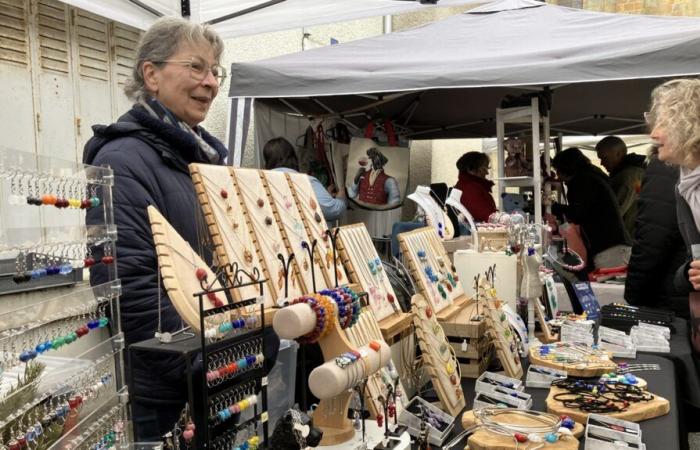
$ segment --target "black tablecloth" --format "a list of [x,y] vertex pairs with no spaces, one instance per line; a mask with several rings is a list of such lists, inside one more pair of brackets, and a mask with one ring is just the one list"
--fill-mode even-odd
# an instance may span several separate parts
[[[678,405],[679,399],[679,394],[676,389],[676,374],[674,364],[670,359],[654,354],[640,353],[635,360],[618,360],[634,363],[660,364],[661,371],[653,371],[635,372],[636,375],[648,381],[649,391],[670,401],[670,412],[664,416],[640,422],[644,442],[649,450],[678,450],[687,448],[687,442],[680,442],[688,438],[681,435]],[[525,387],[525,391],[532,395],[533,405],[532,410],[546,411],[545,400],[550,390]],[[462,384],[467,406],[466,410],[471,410],[475,394],[474,390],[475,384],[475,379],[463,379]],[[463,430],[461,423],[461,414],[456,418],[455,429],[447,442]],[[455,450],[462,450],[467,443],[455,446]],[[579,448],[584,449],[583,439]]]

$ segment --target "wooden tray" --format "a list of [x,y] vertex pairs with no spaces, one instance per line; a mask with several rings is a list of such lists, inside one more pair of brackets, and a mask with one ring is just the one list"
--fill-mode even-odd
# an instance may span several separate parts
[[[540,365],[566,371],[569,376],[589,378],[590,377],[597,377],[610,372],[617,370],[617,365],[612,360],[602,361],[594,365],[578,364],[566,364],[547,359],[541,357],[539,351],[539,347],[531,347],[529,352],[530,362],[532,364]],[[611,359],[613,354],[609,353]]]
[[[646,402],[631,403],[626,411],[611,413],[605,413],[604,415],[628,421],[637,422],[661,416],[667,414],[670,410],[670,402],[665,398],[655,395],[653,400]],[[566,392],[564,389],[552,386],[546,400],[547,410],[553,414],[566,415],[578,422],[586,423],[589,413],[576,409],[566,408],[563,404],[553,398],[555,394]]]

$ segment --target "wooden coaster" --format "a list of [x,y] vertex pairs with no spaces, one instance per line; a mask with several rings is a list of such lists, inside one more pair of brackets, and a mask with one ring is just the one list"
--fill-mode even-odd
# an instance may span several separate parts
[[[628,421],[637,422],[661,416],[667,414],[670,410],[670,402],[666,399],[660,396],[654,395],[654,399],[647,402],[641,402],[631,403],[626,411],[611,413],[604,413],[604,415]],[[589,413],[577,409],[566,408],[562,402],[558,401],[553,398],[557,394],[567,392],[564,389],[552,386],[546,400],[547,411],[559,415],[563,414],[569,416],[577,422],[586,423]]]
[[[525,448],[529,448],[540,444],[528,443],[519,444],[511,437],[497,434],[484,429],[479,429],[468,438],[468,445],[471,450],[513,450]],[[576,450],[580,447],[578,439],[583,435],[585,428],[581,423],[576,422],[573,431],[574,437],[568,437],[561,439],[554,443],[547,443],[543,448],[555,450]],[[513,415],[508,417],[508,423],[527,425],[539,425],[539,423],[527,417]],[[465,411],[462,416],[462,424],[465,429],[472,426],[477,422],[473,411]]]
[[[566,371],[569,376],[587,378],[594,377],[598,377],[606,373],[617,371],[618,366],[611,360],[601,360],[595,363],[588,363],[566,364],[543,358],[540,356],[539,347],[531,347],[529,353],[530,360],[531,364],[540,365]],[[612,358],[612,353],[609,353],[610,358]]]

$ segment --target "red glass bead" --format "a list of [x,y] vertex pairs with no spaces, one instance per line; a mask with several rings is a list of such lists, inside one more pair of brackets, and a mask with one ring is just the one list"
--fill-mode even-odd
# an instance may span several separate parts
[[101,262],[106,265],[109,265],[113,263],[114,262],[114,258],[113,257],[108,255],[109,256],[104,256],[101,258]]
[[216,298],[213,302],[214,307],[218,308],[224,306],[223,300],[222,302],[219,298]]
[[207,292],[207,298],[212,301],[215,301],[217,298],[216,293],[214,292]]
[[182,435],[184,440],[187,442],[189,442],[193,439],[194,435],[194,430],[185,430]]
[[312,210],[315,210],[317,206],[317,205],[316,201],[312,198],[311,200],[310,198],[310,206]]
[[453,373],[450,377],[450,381],[453,385],[457,385],[458,381],[456,375],[454,374]]
[[394,303],[395,301],[395,300],[394,296],[390,293],[387,294],[387,299],[390,303]]
[[220,194],[223,199],[227,199],[228,197],[228,192],[224,189],[222,188],[220,192]]
[[260,198],[257,201],[257,203],[258,207],[262,208],[264,205],[264,200]]
[[195,272],[195,274],[198,280],[202,281],[207,279],[207,275],[208,277],[206,270],[202,268],[197,268]]
[[432,316],[432,309],[429,307],[427,307],[426,310],[426,317],[430,319]]
[[76,335],[79,337],[81,337],[89,333],[89,328],[86,326],[84,325],[75,330]]
[[569,416],[563,414],[559,416],[560,420],[563,421],[569,418]]
[[91,207],[91,204],[89,199],[82,199],[80,204],[80,208],[83,209],[87,209]]
[[79,405],[80,403],[76,398],[72,397],[68,400],[68,402],[70,409],[76,409]]
[[25,448],[27,446],[27,442],[25,437],[22,436],[17,438],[17,441],[21,448]]
[[377,425],[380,427],[384,426],[383,425],[383,416],[382,414],[378,414],[376,415]]
[[514,436],[517,441],[517,442],[522,443],[527,442],[527,440],[528,440],[526,435],[521,433],[515,433]]
[[84,259],[84,266],[86,267],[90,267],[94,265],[96,263],[94,258],[90,257]]

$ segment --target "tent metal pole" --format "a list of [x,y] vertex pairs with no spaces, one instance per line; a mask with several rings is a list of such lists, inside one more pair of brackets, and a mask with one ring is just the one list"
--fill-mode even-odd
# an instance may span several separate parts
[[623,122],[627,122],[641,124],[646,124],[645,120],[641,119],[634,119],[621,117],[611,116],[607,116],[606,114],[605,118],[610,120],[614,120]]
[[617,133],[621,131],[626,131],[632,129],[643,127],[647,126],[646,125],[645,123],[641,123],[637,124],[628,126],[605,131],[598,134],[604,134],[609,135]]
[[432,133],[438,131],[450,130],[459,128],[478,124],[483,123],[489,120],[478,120],[476,121],[451,125],[447,126],[439,127],[431,129],[407,133],[405,137],[411,137],[419,135]]
[[563,125],[567,125],[569,124],[581,122],[587,120],[598,118],[598,116],[594,115],[590,116],[586,116],[581,118],[564,121],[551,124],[550,123],[550,127],[553,127]]
[[[265,2],[248,8],[207,21],[206,24],[212,25],[238,17],[281,3],[286,0],[270,0]],[[182,0],[188,2],[189,4],[189,0]]]
[[164,14],[139,0],[129,0],[129,2],[137,6],[158,17],[162,17],[165,15]]
[[301,116],[306,116],[301,111],[294,106],[288,101],[283,98],[279,98],[280,102],[281,102],[286,106],[292,110],[297,114]]
[[587,136],[591,134],[587,132],[583,132],[556,127],[551,127],[551,130],[557,132],[561,134],[569,134],[574,135]]
[[310,99],[315,103],[320,106],[328,112],[328,113],[333,114],[337,114],[337,112],[332,109],[319,100],[315,98]]

